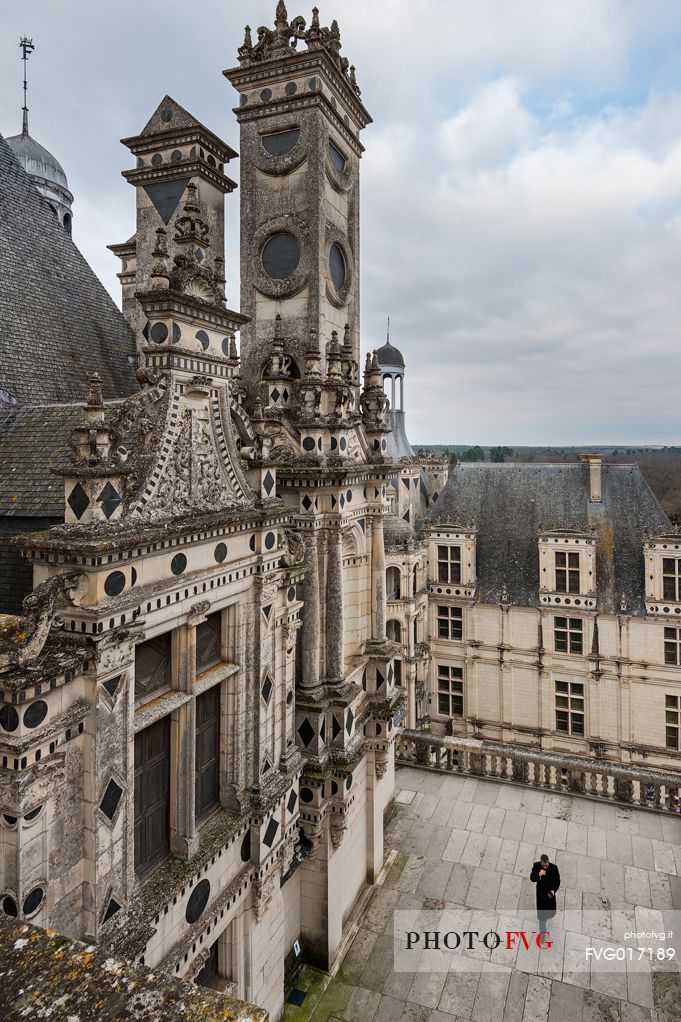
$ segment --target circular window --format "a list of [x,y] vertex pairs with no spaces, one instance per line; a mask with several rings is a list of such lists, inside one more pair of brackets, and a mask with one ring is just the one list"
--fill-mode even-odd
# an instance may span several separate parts
[[40,725],[46,717],[48,710],[47,703],[43,700],[37,700],[28,706],[24,714],[23,721],[25,726],[32,729]]
[[295,598],[296,594],[295,587],[290,587],[287,591],[287,601],[292,603]]
[[191,924],[195,922],[199,919],[206,907],[210,894],[210,882],[204,878],[196,885],[189,898],[186,909],[186,921]]
[[168,336],[168,330],[166,324],[161,322],[158,322],[153,324],[150,331],[151,338],[155,343],[160,344],[166,340]]
[[171,162],[180,162],[182,158],[182,154],[180,150],[174,150],[171,154]]
[[196,334],[196,338],[201,344],[205,351],[209,346],[209,337],[205,330],[199,330]]
[[291,705],[293,701],[293,690],[289,690],[286,700],[287,705]]
[[267,550],[271,550],[274,546],[276,541],[276,535],[272,532],[268,532],[265,537],[265,546]]
[[346,790],[348,790],[349,791],[352,785],[353,781],[353,775],[349,774],[346,780],[345,784]]
[[42,809],[42,804],[28,813],[24,817],[24,822],[30,822],[36,819],[40,813]]
[[311,803],[314,797],[313,793],[311,789],[307,787],[300,788],[300,800],[306,804]]
[[107,576],[104,583],[104,589],[107,596],[114,597],[122,593],[125,588],[126,580],[124,573],[120,571],[114,571]]
[[14,899],[9,895],[4,897],[2,904],[3,912],[7,915],[13,917],[17,917],[18,913],[17,905]]
[[36,912],[42,903],[44,895],[44,890],[40,887],[36,887],[25,897],[23,904],[23,916],[29,916]]
[[0,725],[6,732],[12,732],[17,729],[19,722],[19,717],[16,709],[11,705],[4,703],[0,709]]
[[227,548],[226,544],[221,542],[215,548],[214,553],[214,557],[217,563],[222,563],[226,559],[227,555]]
[[185,571],[187,564],[187,557],[182,553],[178,553],[173,558],[171,562],[171,570],[174,575],[180,575]]
[[337,291],[340,291],[344,287],[346,278],[346,268],[345,259],[341,248],[338,243],[334,243],[331,247],[329,255],[329,270],[332,281]]
[[3,818],[5,822],[8,827],[14,827],[17,823],[18,817],[6,814],[3,814]]
[[280,232],[271,236],[265,244],[262,250],[262,264],[266,273],[273,279],[284,279],[290,276],[296,269],[300,260],[300,247],[296,238],[288,232]]
[[310,452],[314,450],[316,445],[313,437],[308,437],[303,438],[302,446],[305,451]]

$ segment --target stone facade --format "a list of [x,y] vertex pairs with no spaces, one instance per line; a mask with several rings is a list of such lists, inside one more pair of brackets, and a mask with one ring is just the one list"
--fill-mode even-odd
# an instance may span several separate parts
[[[64,485],[64,524],[18,540],[35,582],[21,616],[1,618],[0,649],[0,898],[5,913],[98,944],[105,952],[171,975],[215,986],[282,1016],[287,963],[298,940],[305,958],[329,968],[339,954],[345,922],[361,892],[383,866],[383,816],[394,795],[394,739],[402,698],[394,671],[398,645],[387,638],[384,533],[391,463],[386,451],[387,404],[375,355],[359,373],[359,130],[370,120],[340,46],[339,27],[291,21],[280,2],[274,30],[239,51],[240,66],[227,73],[242,94],[242,311],[231,311],[225,302],[223,196],[234,188],[223,167],[236,154],[167,96],[139,135],[124,140],[138,164],[124,176],[136,188],[137,234],[114,250],[122,259],[123,308],[140,350],[139,391],[114,403],[104,398],[99,374],[92,374],[81,419],[71,438],[72,457],[53,468]],[[296,164],[277,156],[271,169],[262,139],[299,122]],[[276,234],[297,239],[301,268],[286,266],[286,252],[264,253]],[[330,139],[348,163],[339,171]]]

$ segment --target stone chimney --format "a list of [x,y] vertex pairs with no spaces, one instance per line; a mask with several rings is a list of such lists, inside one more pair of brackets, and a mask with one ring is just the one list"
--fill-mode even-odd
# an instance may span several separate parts
[[588,464],[589,468],[589,498],[591,502],[601,502],[602,498],[601,485],[602,466],[603,460],[602,455],[593,453],[595,454],[585,454],[581,456],[582,462]]

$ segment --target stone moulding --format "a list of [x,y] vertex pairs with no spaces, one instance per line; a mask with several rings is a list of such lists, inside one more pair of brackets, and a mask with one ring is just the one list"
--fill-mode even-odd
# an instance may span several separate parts
[[[255,288],[267,297],[277,300],[291,297],[298,293],[309,283],[310,275],[309,226],[304,218],[298,214],[287,214],[270,218],[255,230],[252,241],[252,278]],[[262,249],[268,238],[280,231],[293,235],[299,245],[300,255],[298,266],[287,278],[281,279],[272,278],[264,271],[261,260]]]

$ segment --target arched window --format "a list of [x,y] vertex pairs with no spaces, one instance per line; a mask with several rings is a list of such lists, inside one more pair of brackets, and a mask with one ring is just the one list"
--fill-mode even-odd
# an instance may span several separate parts
[[401,590],[400,569],[394,566],[390,566],[386,572],[386,595],[388,600],[396,600],[401,598]]
[[71,214],[66,213],[63,218],[63,224],[64,228],[69,235],[71,234],[71,229],[72,219]]
[[402,643],[402,626],[399,620],[391,619],[386,622],[386,633],[389,640],[393,642]]

